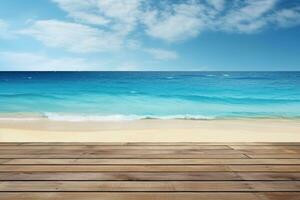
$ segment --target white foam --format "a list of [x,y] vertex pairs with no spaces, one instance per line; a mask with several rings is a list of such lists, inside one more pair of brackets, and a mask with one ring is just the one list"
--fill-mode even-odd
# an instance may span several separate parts
[[211,116],[195,115],[167,115],[163,116],[159,116],[149,117],[146,118],[162,119],[176,119],[193,120],[205,120],[214,119],[216,118]]
[[58,113],[51,113],[47,112],[42,115],[38,114],[31,114],[25,113],[27,114],[5,115],[0,115],[0,120],[9,121],[33,121],[37,120],[46,119],[53,121],[66,121],[73,122],[96,121],[111,122],[126,121],[141,120],[150,119],[171,120],[171,119],[194,120],[209,120],[214,119],[216,118],[211,116],[195,115],[125,115],[121,114],[107,115],[96,115],[80,114]]
[[49,120],[58,121],[69,121],[73,122],[88,121],[125,121],[138,120],[139,118],[138,116],[132,115],[118,115],[120,114],[112,115],[93,115],[67,114],[49,113],[45,113],[45,118],[46,116]]
[[58,121],[69,121],[73,122],[88,121],[129,121],[147,119],[160,119],[164,120],[177,119],[194,120],[215,119],[215,117],[198,115],[166,115],[162,116],[152,115],[123,115],[119,114],[111,115],[87,115],[67,114],[49,113],[45,113],[45,117],[49,119],[49,120]]

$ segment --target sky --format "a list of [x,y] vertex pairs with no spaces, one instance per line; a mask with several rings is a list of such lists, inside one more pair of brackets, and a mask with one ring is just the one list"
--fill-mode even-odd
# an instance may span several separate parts
[[0,71],[87,71],[91,70],[100,71],[145,71],[151,70],[158,71],[162,70],[183,71],[195,70],[200,71],[300,71],[300,0],[0,0]]

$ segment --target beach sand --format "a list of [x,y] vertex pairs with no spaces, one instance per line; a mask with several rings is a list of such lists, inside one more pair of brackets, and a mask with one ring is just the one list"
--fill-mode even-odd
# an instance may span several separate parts
[[45,119],[23,121],[25,120],[12,120],[6,119],[0,121],[0,142],[300,142],[300,120],[272,119],[249,119],[227,120],[143,120],[131,121],[109,122],[74,122],[52,121]]

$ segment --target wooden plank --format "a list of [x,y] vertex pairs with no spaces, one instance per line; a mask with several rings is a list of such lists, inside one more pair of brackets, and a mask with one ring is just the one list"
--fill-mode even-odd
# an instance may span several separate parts
[[0,181],[0,192],[25,191],[65,191],[85,191],[89,192],[93,191],[95,192],[132,191],[152,192],[156,191],[175,192],[181,191],[198,192],[211,192],[215,191],[222,192],[231,192],[235,191],[240,192],[245,191],[251,192],[260,191],[264,192],[273,191],[291,191],[300,192],[300,181]]
[[291,180],[289,181],[296,180],[300,180],[300,173],[293,173],[287,172],[289,173],[283,172],[245,172],[237,172],[236,175],[238,175],[241,179],[246,180],[270,180],[274,181],[277,180]]
[[266,149],[270,150],[269,149],[273,150],[288,149],[298,149],[298,150],[300,149],[300,145],[282,145],[284,146],[278,145],[265,145],[267,146],[263,145],[230,145],[228,146],[232,148],[232,149],[239,150],[244,150],[257,149],[261,149],[268,150]]
[[26,143],[16,142],[0,142],[0,145],[3,146],[12,146],[10,145],[15,146],[20,146]]
[[42,180],[65,181],[70,181],[74,180],[85,181],[114,181],[139,181],[161,181],[165,180],[170,181],[170,180],[187,181],[209,181],[216,180],[220,181],[227,180],[255,180],[264,181],[269,180],[273,181],[277,180],[300,180],[300,173],[282,172],[278,173],[274,172],[0,172],[0,181],[34,181]]
[[66,149],[68,150],[52,148],[54,149],[4,149],[0,150],[0,155],[45,155],[52,154],[71,155],[100,154],[127,154],[125,155],[134,154],[139,154],[143,155],[150,154],[208,154],[206,155],[215,154],[272,154],[300,154],[300,149],[255,149],[243,150],[221,149],[152,149],[103,149],[101,150],[93,149],[82,150],[78,149],[74,150]]
[[0,165],[0,172],[57,172],[300,172],[300,165]]
[[250,158],[244,154],[70,154],[72,155],[66,154],[24,154],[12,154],[10,155],[0,155],[0,159],[9,159],[25,158],[28,159],[30,158],[35,159],[40,159],[38,158],[47,159],[45,158],[54,159],[56,158],[61,159],[69,159],[88,158],[86,159],[92,158],[96,159],[109,158],[118,158],[123,159],[125,158],[130,159],[135,158],[137,159],[142,158],[153,159],[155,158],[160,159],[158,158],[164,159],[168,158],[181,159],[219,159],[230,158],[234,159],[243,158]]
[[300,165],[227,165],[229,171],[248,172],[299,172],[299,169]]
[[300,160],[300,154],[291,153],[287,154],[247,154],[249,153],[245,154],[250,158],[258,158],[262,159],[263,158],[299,158]]
[[300,200],[300,193],[296,192],[266,192],[262,193],[257,193],[256,196],[260,198],[262,200]]
[[[40,172],[178,172],[201,171],[206,171],[204,172],[211,171],[215,172],[218,171],[230,171],[230,169],[223,165],[0,165],[0,172],[29,172],[33,171]],[[300,170],[300,164],[296,170]]]
[[140,192],[136,193],[132,192],[122,192],[120,193],[116,192],[112,193],[104,192],[78,192],[74,193],[70,192],[30,192],[32,193],[24,192],[2,192],[0,196],[0,200],[10,200],[14,199],[21,200],[64,200],[68,199],[77,200],[117,200],[121,199],[124,200],[155,200],[159,199],[168,200],[203,200],[201,199],[210,200],[300,200],[300,192],[261,192],[257,193],[239,192],[203,192],[199,193],[191,192],[186,192],[182,193],[178,192],[174,193],[169,193],[165,192],[163,193],[157,192],[153,193],[149,192]]
[[300,165],[0,165],[0,172],[33,172],[31,171],[40,172],[300,172]]
[[96,150],[92,149],[88,150],[84,150],[78,149],[74,150],[49,149],[10,149],[8,150],[4,149],[0,151],[0,158],[67,158],[71,159],[78,158],[185,158],[183,159],[192,158],[248,158],[247,156],[238,152],[234,150],[208,150],[178,149],[157,150],[139,149],[118,149]]
[[236,153],[251,154],[289,154],[287,153],[294,154],[298,154],[300,153],[300,149],[246,149],[242,150],[235,150]]
[[[165,200],[199,200],[203,199],[208,200],[262,200],[254,193],[239,193],[229,192],[211,193],[207,192],[199,193],[186,192],[182,193],[178,192],[174,193],[169,193],[165,192],[163,193],[157,192],[153,193],[149,192],[140,192],[136,193],[132,192],[122,192],[120,193],[116,192],[112,193],[104,192],[78,192],[74,193],[70,192],[17,192],[2,192],[0,196],[0,200],[70,200],[68,199],[77,200],[121,200],[156,200],[160,199]],[[277,194],[273,194],[267,193],[275,198]],[[299,195],[300,193],[293,193],[293,196]],[[282,195],[280,192],[280,198]],[[291,195],[288,197],[292,197]],[[288,200],[292,200],[291,198]]]
[[86,164],[93,165],[106,164],[125,165],[123,164],[132,165],[136,165],[140,164],[142,165],[149,164],[156,165],[154,164],[161,165],[176,165],[181,164],[190,165],[194,164],[197,165],[202,164],[209,165],[207,164],[214,165],[234,165],[232,164],[241,165],[249,165],[268,164],[268,165],[272,164],[277,165],[275,164],[285,165],[283,164],[290,165],[300,165],[300,159],[0,159],[0,164],[40,164],[38,165],[47,164],[67,164],[71,165]]
[[[9,181],[40,180],[51,180],[62,181],[83,180],[87,181],[91,180],[106,181],[145,181],[160,181],[167,180],[190,181],[217,180],[243,180],[237,173],[231,172],[172,172],[174,173],[166,172],[76,172],[14,172],[0,172],[0,181]],[[300,175],[296,173],[294,174],[290,174],[287,176],[281,175],[281,180],[299,179]],[[272,175],[262,174],[264,177],[272,179],[273,177],[277,179],[276,175]],[[258,177],[259,175],[254,176]]]
[[0,149],[7,150],[11,149],[20,150],[32,150],[36,149],[41,150],[51,150],[55,149],[64,150],[118,150],[122,149],[129,150],[135,149],[133,150],[188,150],[206,150],[211,149],[215,150],[222,149],[231,149],[229,146],[225,145],[190,145],[186,146],[166,145],[152,145],[142,146],[138,145],[138,146],[115,145],[111,146],[107,145],[98,145],[100,146],[94,145],[56,145],[58,146],[48,145],[47,146],[43,145],[0,145]]
[[208,200],[215,199],[221,200],[234,199],[273,200],[300,199],[300,143],[50,143],[17,143],[11,144],[0,143],[0,199],[71,199],[134,199],[204,199]]
[[[163,150],[159,149],[154,150],[150,149],[113,149],[95,150],[91,149],[89,150],[72,150],[50,149],[43,150],[35,149],[13,149],[5,150],[7,149],[3,149],[0,151],[0,155],[14,155],[19,154],[26,155],[26,154],[30,155],[35,154],[39,155],[44,154],[44,155],[51,154],[65,154],[69,155],[86,154],[137,154],[145,155],[143,154],[241,154],[240,152],[236,150],[226,149],[219,149],[215,150],[213,149],[207,150],[203,149],[197,150],[179,149],[167,149]],[[268,150],[263,151],[263,153],[267,152],[271,152]],[[250,151],[255,153],[255,149],[254,151]],[[286,152],[284,151],[279,151],[282,152]]]

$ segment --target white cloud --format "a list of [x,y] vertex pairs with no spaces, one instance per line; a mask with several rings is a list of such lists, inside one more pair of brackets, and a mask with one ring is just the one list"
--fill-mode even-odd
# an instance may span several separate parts
[[300,24],[300,6],[295,8],[289,9],[283,9],[279,11],[278,11],[272,16],[271,20],[272,20],[276,23],[281,27],[287,27],[294,26]]
[[155,59],[162,60],[173,60],[178,58],[178,56],[176,52],[168,50],[162,49],[153,48],[150,48],[143,50],[148,53],[154,57]]
[[[5,64],[2,64],[2,68],[7,64],[7,69],[12,70],[20,70],[25,71],[30,70],[49,71],[70,70],[74,71],[83,70],[92,70],[96,68],[96,65],[92,63],[88,63],[85,59],[79,58],[70,57],[60,58],[50,58],[45,55],[33,53],[15,52],[0,52],[0,62]],[[6,70],[2,69],[0,70]]]
[[102,52],[119,50],[125,47],[130,49],[137,48],[138,41],[131,39],[128,35],[135,29],[140,11],[139,7],[143,0],[88,0],[84,1],[80,0],[52,0],[59,5],[59,7],[67,12],[69,16],[74,19],[74,22],[70,22],[55,20],[40,20],[36,21],[28,28],[19,32],[19,33],[31,36],[44,43],[46,46],[60,48],[64,48],[69,51],[79,53]]
[[225,0],[207,0],[207,3],[214,7],[216,10],[220,10],[219,11],[224,9],[225,4]]
[[73,18],[76,20],[80,22],[97,25],[103,25],[109,23],[109,21],[105,17],[101,16],[97,7],[97,1],[93,0],[51,0],[54,2],[58,4],[60,8],[64,10],[68,13],[69,17]]
[[37,52],[26,52],[0,51],[0,71],[92,71],[96,70],[107,71],[125,71],[144,70],[144,68],[139,68],[142,66],[139,62],[129,59],[123,58],[119,58],[115,57],[114,59],[109,58],[95,59],[88,59],[84,57],[62,56],[50,56],[44,53]]
[[239,7],[233,7],[233,9],[229,10],[226,15],[217,21],[216,29],[233,32],[249,33],[254,32],[259,30],[268,24],[268,15],[272,10],[276,4],[277,0],[247,0]]
[[[105,52],[112,52],[120,50],[141,51],[147,52],[157,59],[164,60],[174,59],[178,57],[177,53],[171,51],[146,47],[141,42],[144,35],[171,43],[193,38],[205,31],[215,31],[237,33],[255,33],[269,26],[284,27],[294,26],[300,24],[300,7],[280,8],[278,5],[279,0],[236,0],[232,1],[218,0],[183,0],[177,1],[167,0],[154,2],[145,0],[51,0],[67,13],[68,21],[56,20],[41,20],[31,21],[24,30],[18,31],[19,34],[28,35],[33,37],[49,47],[62,48],[68,51],[78,53]],[[0,35],[8,31],[7,24],[0,21]]]
[[143,22],[146,27],[146,32],[149,36],[171,42],[192,38],[197,36],[204,31],[217,31],[237,33],[254,33],[260,31],[268,26],[275,25],[281,27],[285,27],[298,25],[300,22],[300,7],[288,8],[285,9],[277,7],[279,0],[238,0],[234,1],[214,0],[207,0],[206,2],[194,0],[187,0],[177,4],[174,3],[159,9],[151,7],[144,15]]
[[106,51],[117,50],[122,46],[123,40],[121,36],[114,34],[88,26],[80,24],[74,23],[65,22],[56,20],[43,20],[41,21],[37,21],[30,27],[26,29],[19,32],[19,33],[29,35],[34,37],[42,42],[47,46],[52,47],[56,47],[65,48],[70,51],[79,53],[98,52]]
[[145,13],[144,18],[144,23],[146,26],[146,33],[153,37],[162,39],[167,41],[172,42],[189,38],[197,36],[205,25],[205,21],[199,17],[199,13],[204,12],[204,7],[200,4],[197,3],[193,2],[177,4],[172,5],[171,8],[164,10],[160,11],[156,10],[152,10]]
[[[129,38],[134,31],[139,32],[145,32],[148,36],[170,42],[174,42],[191,38],[196,37],[203,31],[218,31],[238,33],[254,33],[261,30],[270,24],[282,27],[297,25],[299,21],[299,9],[291,8],[280,8],[276,7],[280,0],[237,0],[233,1],[217,0],[184,0],[177,2],[167,0],[154,3],[150,1],[140,0],[52,0],[74,20],[74,22],[62,22],[56,20],[38,21],[30,28],[26,32],[34,36],[49,46],[66,47],[69,51],[80,52],[84,52],[105,51],[113,49],[121,49]],[[63,38],[66,42],[50,39],[56,36],[61,39]],[[70,38],[74,37],[78,41],[83,41],[75,44]]]
[[138,19],[141,12],[140,6],[144,0],[84,0],[86,1],[78,0],[51,0],[59,5],[59,7],[68,12],[69,16],[73,18],[79,22],[96,25],[101,25],[114,31],[118,31],[120,33],[127,34],[134,30],[136,24]]
[[140,7],[143,0],[98,0],[98,7],[99,9],[106,17],[114,19],[115,24],[116,24],[114,28],[120,28],[124,29],[124,27],[126,31],[132,31],[135,27],[136,23],[141,12]]

